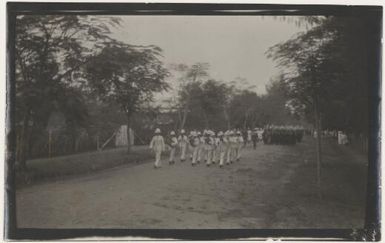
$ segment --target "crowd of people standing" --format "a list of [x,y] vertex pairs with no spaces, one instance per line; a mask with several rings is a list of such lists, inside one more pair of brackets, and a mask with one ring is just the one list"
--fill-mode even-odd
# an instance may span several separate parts
[[304,135],[304,131],[303,127],[299,126],[283,126],[269,125],[267,126],[266,126],[263,132],[263,140],[264,144],[271,144],[292,145],[301,142]]

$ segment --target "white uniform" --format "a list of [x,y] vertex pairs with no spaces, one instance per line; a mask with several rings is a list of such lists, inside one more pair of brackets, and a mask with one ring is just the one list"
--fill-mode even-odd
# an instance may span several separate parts
[[205,141],[204,136],[199,136],[198,139],[199,137],[198,153],[198,155],[197,162],[200,163],[201,159],[204,158],[204,145]]
[[214,141],[213,137],[209,136],[208,136],[206,137],[205,138],[205,145],[204,145],[206,156],[206,164],[209,165],[211,164],[213,156],[213,149]]
[[223,137],[219,137],[221,138],[218,138],[217,151],[217,153],[219,157],[219,165],[222,166],[223,166],[225,158],[225,157],[227,150],[227,138]]
[[220,153],[219,148],[220,138],[218,137],[214,137],[213,140],[214,140],[213,151],[213,163],[217,163],[217,160],[219,163],[220,157]]
[[224,140],[225,142],[226,152],[225,150],[226,164],[230,164],[232,162],[231,160],[232,152],[231,143],[232,137],[229,135],[227,135]]
[[253,131],[249,130],[247,132],[247,143],[251,143],[252,139],[252,132]]
[[259,140],[261,141],[263,138],[263,130],[262,129],[257,131],[258,139]]
[[150,143],[150,149],[154,149],[153,150],[155,154],[155,167],[160,167],[161,165],[161,154],[165,149],[165,145],[164,141],[163,136],[159,135],[155,135],[152,139]]
[[342,143],[342,131],[338,131],[338,136],[337,141],[338,139],[338,144],[341,145]]
[[230,138],[230,144],[231,150],[230,161],[233,162],[236,160],[237,154],[236,155],[238,146],[237,139],[237,135],[232,135]]
[[193,144],[191,144],[191,140],[194,140],[194,136],[196,135],[192,135],[190,132],[190,135],[188,137],[188,142],[189,140],[187,148],[188,153],[190,153],[190,158],[191,162],[193,160],[193,156],[194,148]]
[[171,163],[175,163],[175,156],[176,148],[178,144],[178,141],[176,137],[174,136],[172,136],[171,139],[170,149],[170,153],[169,162]]
[[195,136],[192,139],[192,144],[191,144],[193,152],[192,150],[192,164],[194,165],[196,164],[198,160],[198,156],[200,145],[200,141],[199,137]]
[[188,142],[188,138],[185,134],[181,134],[183,135],[180,135],[178,139],[180,148],[181,148],[181,158],[180,158],[182,162],[185,160],[186,156],[186,151],[188,146],[189,140]]
[[236,160],[239,161],[241,156],[241,151],[244,141],[243,137],[241,136],[243,135],[237,135],[239,136],[235,137],[236,141],[236,145],[237,145],[235,150],[236,152]]

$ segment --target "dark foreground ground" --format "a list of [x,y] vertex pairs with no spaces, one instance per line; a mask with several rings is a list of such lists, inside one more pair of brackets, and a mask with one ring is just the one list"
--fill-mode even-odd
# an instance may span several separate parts
[[154,170],[151,163],[143,163],[118,166],[114,168],[53,182],[46,182],[17,189],[17,227],[40,228],[178,228],[184,229],[205,228],[291,228],[362,228],[364,221],[367,160],[364,156],[356,154],[347,147],[337,145],[333,142],[324,141],[322,176],[322,199],[317,197],[315,142],[312,138],[307,137],[303,143],[293,146],[259,144],[256,150],[244,148],[242,161],[220,169],[216,166],[208,168],[202,164],[192,168],[189,162],[180,163],[170,166],[164,163],[162,169]]

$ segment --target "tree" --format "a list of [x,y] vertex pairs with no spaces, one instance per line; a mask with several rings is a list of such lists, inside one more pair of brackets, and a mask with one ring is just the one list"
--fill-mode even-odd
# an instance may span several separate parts
[[[76,82],[72,75],[88,62],[89,58],[99,51],[105,42],[113,41],[108,37],[109,31],[109,26],[119,24],[119,19],[110,17],[101,17],[97,18],[90,16],[62,15],[18,15],[16,21],[15,54],[16,82],[16,121],[20,129],[17,129],[17,142],[18,152],[17,160],[22,168],[26,167],[27,152],[30,150],[31,132],[40,127],[45,127],[52,111],[63,106],[58,104],[67,99],[60,99],[61,94],[66,93]],[[71,92],[71,96],[79,94],[76,92]]]
[[258,106],[261,99],[256,93],[248,90],[240,90],[234,95],[230,102],[230,111],[232,124],[236,127],[241,128],[244,130],[255,125],[255,121],[252,121],[252,117],[254,117],[256,113],[259,113]]
[[321,99],[328,100],[327,93],[327,89],[336,88],[331,86],[327,75],[331,72],[322,68],[326,65],[328,57],[326,50],[328,46],[327,44],[333,40],[334,32],[325,31],[325,27],[322,23],[308,31],[284,43],[272,47],[269,51],[268,56],[279,62],[278,65],[285,67],[287,71],[284,76],[285,82],[293,100],[295,100],[304,105],[307,110],[312,110],[314,115],[314,123],[317,133],[317,182],[319,195],[321,195],[320,182],[320,169],[322,161],[321,156],[321,116],[322,110],[321,103]]
[[360,133],[367,133],[367,107],[368,103],[367,68],[367,52],[365,22],[358,18],[327,17],[321,20],[316,26],[292,39],[272,47],[267,55],[277,61],[279,66],[287,68],[283,79],[293,104],[298,104],[292,107],[300,108],[314,124],[317,132],[317,159],[318,184],[320,188],[321,146],[321,128],[330,128],[348,130]]
[[[290,70],[285,77],[285,82],[296,107],[300,109],[306,114],[314,114],[312,121],[320,131],[321,123],[324,128],[340,129],[356,135],[377,137],[377,132],[369,128],[369,122],[377,125],[377,121],[369,111],[376,113],[379,105],[379,100],[375,100],[377,93],[368,88],[377,85],[373,81],[378,80],[379,60],[378,50],[381,45],[381,13],[374,11],[369,13],[362,11],[366,14],[355,15],[348,17],[321,17],[316,21],[315,26],[308,31],[284,43],[276,45],[269,50],[268,55],[279,62],[278,64]],[[365,226],[374,231],[374,237],[379,236],[375,233],[379,229],[378,212],[374,212],[378,205],[378,180],[373,180],[373,183],[368,183],[367,215]],[[378,164],[372,156],[376,153],[376,147],[374,143],[369,155],[368,178],[378,178]],[[369,107],[369,96],[373,99]]]
[[228,102],[231,90],[230,91],[229,86],[222,82],[212,79],[202,82],[199,81],[188,83],[180,93],[179,101],[183,104],[189,103],[188,109],[190,112],[188,121],[186,120],[185,126],[194,129],[206,129],[215,127],[217,129],[224,129],[228,128],[230,122],[229,117],[226,117],[227,108],[226,106]]
[[368,126],[366,117],[368,100],[367,69],[367,38],[365,22],[358,18],[350,18],[330,17],[324,19],[315,27],[291,40],[273,47],[269,51],[268,56],[278,61],[278,65],[286,67],[285,80],[290,96],[306,106],[312,108],[313,112],[318,96],[319,108],[323,121],[323,127],[328,128],[340,129],[349,128],[353,132],[367,133]]
[[[159,59],[161,53],[161,49],[155,46],[133,46],[116,42],[105,47],[99,55],[93,57],[86,65],[85,78],[90,86],[99,96],[103,100],[107,102],[115,102],[120,105],[121,110],[125,113],[127,122],[128,129],[131,127],[131,119],[134,113],[140,110],[142,105],[153,100],[153,93],[167,89],[168,85],[164,80],[168,73]],[[130,144],[127,149],[130,151]]]
[[184,64],[176,65],[174,69],[180,72],[182,72],[182,76],[179,80],[180,84],[179,89],[180,97],[181,97],[179,101],[180,105],[179,113],[180,115],[180,129],[184,129],[189,110],[191,98],[187,89],[188,89],[190,83],[194,83],[202,81],[202,79],[208,77],[208,73],[209,65],[208,63],[203,63],[199,62],[194,64],[190,67]]
[[225,128],[223,121],[223,114],[226,122],[230,122],[227,119],[226,114],[222,113],[225,108],[224,106],[227,102],[227,99],[230,91],[226,84],[220,82],[212,79],[210,79],[202,84],[202,94],[199,100],[202,108],[205,122],[205,127],[208,128],[212,127],[214,124],[219,128]]

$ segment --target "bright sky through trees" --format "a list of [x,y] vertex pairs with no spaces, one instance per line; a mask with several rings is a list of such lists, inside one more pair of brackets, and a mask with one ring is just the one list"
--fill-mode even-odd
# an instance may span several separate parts
[[[265,87],[270,78],[278,74],[278,70],[273,61],[266,58],[265,51],[271,46],[289,39],[299,32],[305,30],[305,26],[296,26],[293,22],[280,20],[271,16],[145,16],[119,16],[123,19],[122,26],[113,30],[113,37],[130,44],[145,45],[156,45],[163,49],[164,61],[165,65],[176,63],[181,63],[189,65],[199,62],[206,62],[210,64],[209,74],[212,78],[229,82],[239,77],[247,79],[249,86],[255,86],[254,91],[261,94],[266,92]],[[173,82],[174,77],[170,77],[168,82]]]

